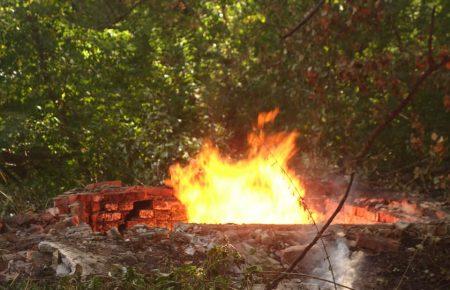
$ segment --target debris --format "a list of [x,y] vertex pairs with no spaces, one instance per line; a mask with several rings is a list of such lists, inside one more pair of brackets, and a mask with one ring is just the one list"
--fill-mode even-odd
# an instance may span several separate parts
[[77,271],[79,271],[81,276],[86,276],[96,274],[101,274],[106,273],[107,259],[101,256],[90,253],[84,252],[72,247],[59,243],[47,241],[42,241],[38,246],[39,250],[46,253],[52,253],[56,250],[60,256],[56,270],[58,274],[63,276],[68,275],[73,275]]

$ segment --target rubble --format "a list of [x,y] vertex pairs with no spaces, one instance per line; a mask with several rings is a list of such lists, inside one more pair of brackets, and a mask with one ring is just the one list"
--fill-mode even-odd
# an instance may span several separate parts
[[135,186],[125,187],[118,181],[91,184],[75,192],[70,191],[58,196],[54,200],[54,205],[61,214],[69,214],[73,217],[78,217],[79,221],[87,223],[91,226],[94,231],[105,232],[114,227],[122,230],[140,224],[145,224],[151,227],[162,227],[173,228],[174,224],[180,222],[187,222],[186,214],[184,206],[176,199],[170,188],[162,187]]
[[[196,265],[207,259],[210,251],[220,246],[225,246],[236,251],[245,262],[244,267],[228,269],[238,280],[245,272],[245,267],[254,267],[268,273],[276,273],[287,268],[317,233],[315,225],[283,225],[189,224],[178,221],[185,210],[171,193],[170,189],[142,187],[124,187],[117,182],[100,185],[94,185],[56,198],[54,207],[39,213],[25,213],[7,218],[0,222],[0,285],[22,277],[32,277],[36,279],[47,277],[106,275],[114,268],[132,267],[143,273],[152,273],[156,270],[167,269],[168,265]],[[388,269],[404,268],[412,253],[431,246],[436,258],[448,256],[450,224],[445,205],[430,201],[420,204],[414,201],[402,202],[398,200],[394,202],[384,198],[354,198],[338,216],[338,221],[348,221],[350,215],[354,215],[352,222],[363,222],[363,224],[332,224],[325,233],[323,240],[327,248],[339,279],[353,280],[358,289],[382,289],[387,287],[390,277],[383,287],[369,287],[366,285],[377,285],[380,272],[389,277]],[[328,265],[320,241],[310,251],[297,269],[303,273],[313,273],[317,275],[329,275]],[[320,208],[324,214],[334,201],[328,201],[314,204],[315,208]],[[433,273],[441,278],[440,273],[437,267]],[[429,244],[423,242],[426,236]]]

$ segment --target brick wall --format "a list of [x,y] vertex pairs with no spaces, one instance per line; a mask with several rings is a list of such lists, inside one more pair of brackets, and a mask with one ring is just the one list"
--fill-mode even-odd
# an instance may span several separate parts
[[164,187],[159,187],[137,186],[125,187],[118,181],[112,181],[88,185],[84,189],[75,191],[70,191],[58,196],[54,200],[54,205],[59,208],[61,214],[68,214],[78,217],[80,221],[90,224],[93,230],[103,232],[113,227],[120,229],[128,228],[138,224],[145,224],[151,227],[163,227],[172,229],[176,222],[187,222],[186,212],[184,207],[174,195],[172,189]]

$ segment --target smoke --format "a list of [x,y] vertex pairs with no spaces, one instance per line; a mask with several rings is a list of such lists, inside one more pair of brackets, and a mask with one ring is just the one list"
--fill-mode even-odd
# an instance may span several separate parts
[[[351,252],[343,238],[338,238],[334,244],[327,243],[327,248],[330,258],[336,282],[345,286],[352,287],[358,275],[360,266],[364,259],[364,253],[360,251]],[[321,264],[311,272],[312,275],[332,281],[332,276],[329,268],[329,264],[324,254]],[[334,289],[334,285],[330,283],[315,280],[311,280],[306,282],[311,285],[316,285],[317,288],[310,288],[313,289]],[[337,289],[345,289],[338,286]]]

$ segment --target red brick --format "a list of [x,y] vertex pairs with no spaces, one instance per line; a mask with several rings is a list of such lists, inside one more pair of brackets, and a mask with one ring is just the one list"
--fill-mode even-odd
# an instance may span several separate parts
[[166,220],[164,221],[170,220],[171,216],[170,211],[168,210],[154,210],[154,215],[157,220]]
[[98,202],[92,202],[91,205],[91,210],[93,213],[96,212],[100,211],[101,209],[100,203]]
[[118,204],[118,209],[121,211],[131,211],[133,208],[133,202],[122,202]]
[[98,222],[102,222],[104,221],[108,222],[113,221],[117,221],[122,219],[122,213],[118,212],[114,212],[112,213],[102,213],[98,214],[97,219]]
[[155,211],[146,209],[144,210],[140,210],[139,213],[139,217],[142,218],[153,218],[154,216],[154,212]]
[[184,209],[180,210],[182,209],[178,210],[175,210],[171,211],[171,220],[184,221],[188,220],[187,219],[187,215],[185,210]]
[[380,211],[378,214],[378,222],[389,223],[394,223],[399,221],[401,220],[397,217],[388,212],[384,211]]
[[157,210],[171,210],[172,208],[176,208],[180,206],[180,202],[176,200],[159,200],[159,199],[153,201],[153,208]]
[[119,207],[117,203],[106,203],[104,206],[105,210],[108,211],[117,211]]

